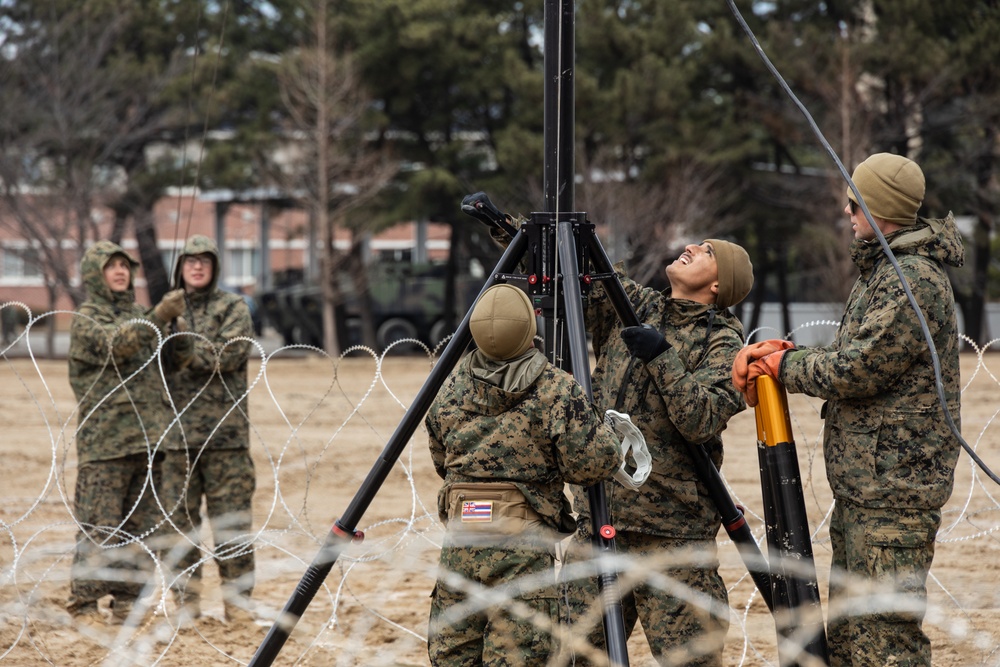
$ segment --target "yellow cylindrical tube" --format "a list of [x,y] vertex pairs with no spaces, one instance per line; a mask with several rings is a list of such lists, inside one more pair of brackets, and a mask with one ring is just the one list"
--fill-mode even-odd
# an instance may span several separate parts
[[783,443],[792,443],[792,438],[786,390],[781,384],[769,376],[761,375],[755,380],[758,399],[758,404],[755,409],[757,429],[757,440],[770,447]]

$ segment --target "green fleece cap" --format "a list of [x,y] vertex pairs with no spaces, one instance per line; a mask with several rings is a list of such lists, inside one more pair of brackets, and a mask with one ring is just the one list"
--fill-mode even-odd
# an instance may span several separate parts
[[[871,214],[876,217],[902,225],[913,225],[925,194],[925,179],[921,168],[913,161],[903,156],[887,153],[878,153],[869,157],[857,166],[852,177]],[[857,204],[857,200],[849,186],[846,195]]]
[[741,302],[749,293],[753,285],[754,278],[752,264],[748,254],[745,249],[734,243],[718,239],[707,239],[703,241],[712,244],[717,260],[719,286],[716,302],[716,306],[721,309],[733,306]]
[[531,347],[537,328],[534,309],[527,295],[520,289],[515,286],[501,283],[490,287],[480,297],[471,314],[469,327],[478,348],[491,359],[502,360],[513,359],[523,354]]

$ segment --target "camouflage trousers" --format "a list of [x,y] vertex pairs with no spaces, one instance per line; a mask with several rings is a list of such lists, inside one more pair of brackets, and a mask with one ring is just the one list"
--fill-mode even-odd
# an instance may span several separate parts
[[449,533],[441,550],[438,579],[432,593],[428,638],[428,652],[431,664],[437,667],[541,667],[547,664],[555,646],[551,630],[557,622],[558,602],[556,598],[553,541],[543,544],[531,544],[530,538],[507,536],[498,547],[496,539],[456,543],[455,537]]
[[906,509],[869,509],[837,498],[832,516],[830,530],[833,556],[831,569],[827,634],[831,667],[894,666],[929,666],[931,662],[931,645],[921,626],[927,603],[926,581],[934,553],[934,541],[942,519],[939,511]]
[[[634,533],[619,533],[615,539],[617,554],[630,560],[628,570],[620,574],[618,580],[626,636],[630,636],[639,620],[654,657],[660,665],[686,665],[721,666],[725,638],[729,624],[728,592],[718,571],[717,545],[714,540],[685,540]],[[587,563],[594,551],[589,536],[577,533],[569,543],[559,572],[564,604],[564,621],[571,626],[574,645],[564,649],[575,654],[575,665],[607,665],[607,652],[602,623],[603,611],[593,562]]]
[[146,551],[141,540],[149,536],[162,516],[151,489],[160,482],[161,458],[158,454],[150,468],[147,454],[135,454],[115,459],[80,464],[75,487],[74,507],[75,517],[82,529],[77,536],[75,552],[71,569],[71,594],[66,607],[73,613],[80,612],[107,594],[114,595],[117,601],[132,602],[137,598],[145,585],[152,580],[155,566],[152,555]]
[[254,467],[248,448],[167,451],[163,469],[163,503],[176,527],[166,523],[158,535],[157,546],[165,565],[173,572],[171,587],[182,599],[199,597],[201,592],[201,565],[204,558],[199,542],[202,497],[204,497],[214,545],[212,555],[218,566],[225,596],[250,596],[255,584],[253,544],[249,543],[252,536],[252,499],[256,486]]

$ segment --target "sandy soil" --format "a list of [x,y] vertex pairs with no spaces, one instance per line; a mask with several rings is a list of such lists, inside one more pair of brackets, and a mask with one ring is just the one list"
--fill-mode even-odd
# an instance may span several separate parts
[[[380,463],[382,452],[433,367],[428,357],[349,358],[338,362],[282,349],[251,368],[252,447],[258,475],[255,515],[258,584],[254,595],[263,618],[284,606],[316,555],[333,521],[351,506],[362,511],[358,526],[366,540],[346,546],[273,665],[426,665],[426,619],[442,530],[433,510],[439,482],[431,466],[421,422],[405,450]],[[265,638],[270,623],[239,627],[224,624],[214,564],[206,565],[207,597],[203,619],[182,623],[155,581],[151,601],[157,610],[137,624],[110,628],[76,627],[64,609],[75,529],[70,509],[76,465],[72,437],[76,419],[64,361],[7,360],[0,368],[0,603],[0,664],[5,665],[196,665],[210,667],[246,664]],[[995,584],[1000,568],[1000,489],[962,453],[954,496],[948,506],[930,584],[930,608],[925,626],[934,644],[935,666],[1000,664],[1000,593]],[[720,533],[720,553],[733,611],[727,643],[727,665],[777,665],[774,623],[731,542]],[[831,501],[820,451],[819,402],[793,395],[790,405],[821,591],[825,594],[830,553],[826,520]],[[963,434],[984,460],[1000,471],[1000,425],[995,421],[1000,405],[1000,355],[963,356]],[[764,532],[753,411],[736,416],[725,433],[726,459],[723,473],[737,503],[746,506],[754,534],[761,540]],[[628,642],[631,665],[653,665],[640,631]],[[387,471],[384,482],[365,482],[372,469]]]

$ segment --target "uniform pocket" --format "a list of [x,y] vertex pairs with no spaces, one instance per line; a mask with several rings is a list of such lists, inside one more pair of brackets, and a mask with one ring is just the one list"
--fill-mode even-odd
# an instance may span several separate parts
[[543,523],[540,516],[528,503],[522,492],[512,483],[457,483],[449,487],[447,505],[448,528],[452,531],[483,533],[495,535],[513,535],[542,527]]
[[829,406],[827,421],[834,435],[826,442],[825,459],[828,468],[834,477],[845,481],[852,480],[864,487],[866,482],[863,478],[881,474],[878,453],[880,432],[883,416],[882,407],[839,402]]

